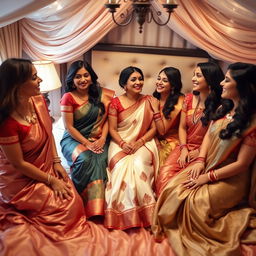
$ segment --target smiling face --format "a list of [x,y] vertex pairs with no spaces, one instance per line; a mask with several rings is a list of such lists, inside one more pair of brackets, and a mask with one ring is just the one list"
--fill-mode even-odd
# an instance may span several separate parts
[[143,78],[139,72],[133,72],[128,79],[126,84],[125,87],[127,93],[134,94],[139,94],[142,90],[144,82]]
[[201,92],[205,91],[209,91],[209,87],[203,74],[200,67],[196,67],[195,71],[194,69],[194,74],[192,78],[193,87],[193,91],[197,91]]
[[163,93],[165,94],[169,94],[171,89],[171,85],[169,81],[167,76],[166,76],[165,72],[161,72],[158,77],[156,83],[156,91],[161,94]]
[[74,80],[73,78],[74,85],[78,91],[87,91],[92,83],[92,79],[90,73],[83,67],[79,69],[75,75]]
[[22,84],[21,85],[19,91],[19,95],[22,97],[28,97],[28,98],[33,96],[40,95],[40,82],[42,82],[42,80],[41,78],[37,76],[37,71],[33,65],[32,66],[32,72],[31,76],[27,81]]
[[236,82],[232,77],[230,73],[230,70],[228,70],[225,76],[225,78],[221,83],[221,85],[223,89],[221,96],[222,98],[226,99],[230,99],[234,101],[240,100],[239,99],[239,95],[238,91],[236,87],[237,87],[237,83]]

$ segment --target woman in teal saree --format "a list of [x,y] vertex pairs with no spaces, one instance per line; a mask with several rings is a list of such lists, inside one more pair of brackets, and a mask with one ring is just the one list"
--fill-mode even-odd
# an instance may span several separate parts
[[71,66],[68,73],[66,81],[66,92],[63,96],[61,102],[61,110],[66,130],[61,141],[62,152],[71,168],[71,177],[76,188],[83,200],[87,217],[98,215],[104,215],[104,198],[105,184],[107,180],[106,168],[107,164],[107,150],[109,144],[107,138],[108,131],[107,114],[108,105],[114,94],[113,91],[100,87],[97,83],[97,76],[89,64],[82,61],[76,61]]

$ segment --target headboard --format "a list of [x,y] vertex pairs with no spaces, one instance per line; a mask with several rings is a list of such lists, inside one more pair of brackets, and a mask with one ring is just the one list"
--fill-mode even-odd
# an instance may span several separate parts
[[93,68],[99,76],[99,81],[102,86],[114,90],[118,96],[123,93],[123,89],[118,84],[119,73],[124,68],[131,65],[136,66],[142,69],[145,78],[143,90],[143,94],[151,94],[155,89],[155,82],[159,71],[165,67],[170,66],[176,67],[180,70],[182,77],[183,87],[182,91],[185,93],[191,91],[192,82],[191,81],[193,70],[197,63],[209,61],[210,56],[205,52],[198,49],[174,49],[146,47],[142,47],[119,45],[100,44],[93,48],[90,54],[90,60]]

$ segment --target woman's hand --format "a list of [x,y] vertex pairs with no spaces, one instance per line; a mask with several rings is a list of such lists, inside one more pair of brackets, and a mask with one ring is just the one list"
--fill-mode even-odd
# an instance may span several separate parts
[[188,155],[189,153],[189,161],[193,161],[194,159],[198,157],[199,153],[199,149],[197,149],[189,151]]
[[144,145],[144,141],[141,139],[138,140],[134,143],[132,143],[132,149],[130,153],[130,154],[134,154],[138,149]]
[[179,157],[177,161],[181,168],[184,168],[189,161],[189,152],[187,148],[185,147],[181,149],[180,157]]
[[187,170],[188,178],[197,179],[202,171],[205,167],[204,163],[200,162],[196,162],[198,163],[193,163],[189,165],[186,169]]
[[201,175],[196,179],[189,178],[184,182],[182,183],[184,187],[188,188],[189,189],[195,189],[195,188],[205,184],[209,182],[209,179],[207,174],[203,174]]
[[98,154],[104,152],[104,149],[103,148],[105,144],[106,139],[102,137],[97,140],[93,142],[93,147],[97,154],[98,152]]
[[96,142],[91,142],[87,140],[85,143],[82,144],[89,149],[91,151],[95,153],[99,154],[103,152],[103,149],[101,148],[102,149],[98,149],[98,144],[97,147],[94,143]]
[[61,198],[61,200],[66,199],[70,200],[72,197],[71,186],[63,181],[57,178],[52,176],[50,181],[50,185],[52,189],[53,190],[55,195]]
[[53,166],[53,170],[54,168],[55,172],[60,179],[61,177],[64,181],[68,181],[69,179],[68,175],[66,171],[60,163],[54,163]]
[[125,142],[122,147],[123,151],[127,154],[133,154],[131,152],[133,148],[133,146],[129,143]]

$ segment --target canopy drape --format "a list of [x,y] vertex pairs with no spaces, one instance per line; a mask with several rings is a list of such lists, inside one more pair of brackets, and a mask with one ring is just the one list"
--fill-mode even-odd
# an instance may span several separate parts
[[[54,2],[51,0],[45,1],[49,4],[40,10],[37,3],[42,1],[30,0],[30,7],[26,14],[17,10],[16,15],[17,19],[21,18],[18,24],[22,38],[22,49],[33,59],[46,59],[54,61],[56,63],[64,63],[77,58],[96,44],[112,29],[116,26],[107,10],[104,6],[104,1],[100,0],[58,0]],[[256,0],[227,0],[223,1],[207,0],[176,0],[179,5],[173,14],[168,25],[175,32],[196,46],[203,49],[216,58],[230,62],[239,61],[256,63]],[[0,18],[0,27],[13,23],[15,12],[10,11],[11,15],[5,15],[4,19]],[[164,0],[153,1],[154,10],[163,12],[162,19],[166,20],[166,13],[160,4]],[[131,7],[131,2],[121,3],[121,7],[117,13],[117,17]],[[6,52],[6,46],[1,46],[0,50]],[[1,34],[1,41],[3,36],[6,40],[6,34]],[[37,11],[30,12],[36,8],[37,6]],[[4,2],[13,0],[3,0]],[[5,56],[2,52],[0,56]]]

